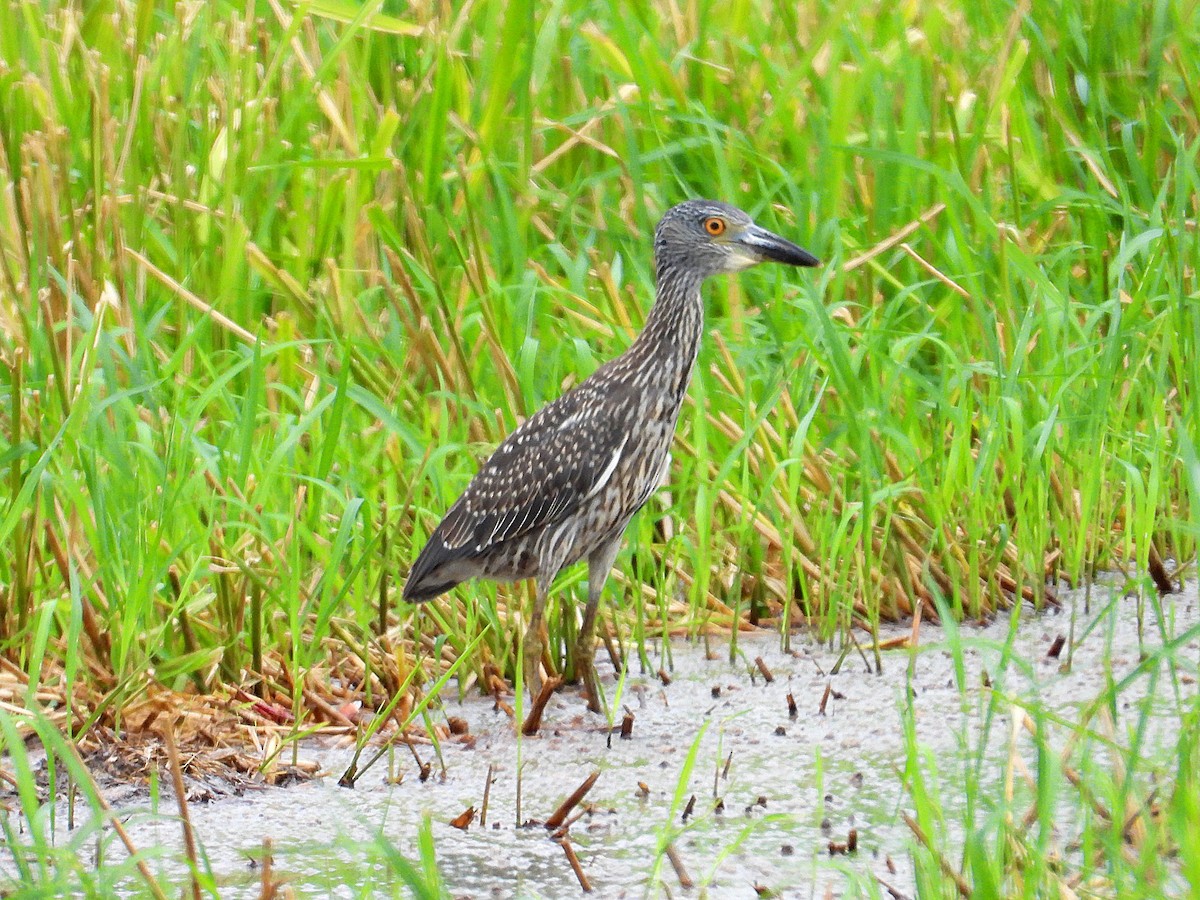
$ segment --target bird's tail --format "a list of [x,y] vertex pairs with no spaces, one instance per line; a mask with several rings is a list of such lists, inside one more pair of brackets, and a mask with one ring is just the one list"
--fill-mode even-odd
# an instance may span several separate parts
[[453,575],[446,571],[447,563],[455,562],[455,557],[440,540],[431,539],[422,550],[415,561],[402,590],[402,599],[408,602],[419,603],[433,599],[452,589],[464,579]]
[[444,581],[437,583],[415,583],[411,574],[402,591],[402,600],[416,604],[434,599],[452,589],[462,582],[455,580]]

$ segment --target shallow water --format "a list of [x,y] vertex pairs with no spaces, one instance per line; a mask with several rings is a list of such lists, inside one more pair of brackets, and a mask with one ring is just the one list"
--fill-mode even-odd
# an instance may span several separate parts
[[[921,765],[950,823],[961,813],[964,779],[978,778],[976,797],[987,803],[1002,790],[1010,751],[1012,701],[1076,721],[1085,705],[1137,669],[1139,659],[1200,624],[1196,587],[1154,605],[1101,589],[1065,595],[1061,611],[1040,615],[1021,610],[1018,628],[1007,615],[984,627],[963,627],[957,640],[944,629],[922,624],[919,651],[884,651],[882,675],[868,673],[865,658],[852,652],[833,675],[841,650],[794,634],[787,653],[773,633],[739,637],[737,661],[730,663],[727,638],[709,640],[717,659],[707,658],[703,644],[674,641],[670,685],[653,675],[630,675],[622,702],[636,715],[631,739],[608,738],[606,719],[586,713],[576,692],[559,693],[549,705],[541,735],[517,742],[510,718],[488,699],[449,700],[444,712],[469,722],[473,748],[453,739],[442,743],[443,776],[431,747],[419,748],[435,774],[422,784],[407,748],[395,750],[401,783],[386,783],[386,759],[352,789],[336,786],[351,750],[307,745],[300,754],[321,761],[328,779],[190,807],[195,829],[211,868],[227,886],[222,896],[258,896],[257,874],[249,867],[265,836],[273,839],[275,868],[301,896],[366,896],[389,879],[362,846],[382,835],[415,860],[417,824],[431,817],[438,863],[454,897],[579,897],[581,889],[560,848],[540,827],[517,828],[517,819],[545,819],[592,770],[601,772],[586,801],[593,809],[570,828],[584,872],[601,898],[656,895],[660,881],[680,897],[679,879],[659,848],[670,837],[691,879],[711,897],[756,898],[756,884],[788,897],[858,896],[879,877],[910,896],[914,891],[910,832],[900,817],[913,803],[905,787],[906,717],[915,729]],[[1170,678],[1136,674],[1113,703],[1117,743],[1128,745],[1128,730],[1145,714],[1144,760],[1167,762],[1176,745],[1179,712],[1195,698],[1200,641],[1194,633],[1173,657],[1177,672]],[[136,816],[128,822],[135,845],[178,847],[177,822]],[[470,806],[480,809],[488,766],[495,767],[486,828],[476,820],[465,833],[447,824]],[[851,828],[857,830],[857,854],[830,856],[829,841],[844,842]],[[1036,770],[1036,749],[1027,733],[1014,744],[1031,770]],[[1057,635],[1069,638],[1058,659],[1046,654]],[[936,838],[954,847],[960,839],[952,824]],[[775,678],[768,684],[752,662],[760,655]],[[1050,746],[1062,747],[1071,732],[1051,729]],[[884,629],[882,639],[912,633],[907,626]],[[694,815],[682,823],[683,804],[695,794]],[[1061,829],[1070,838],[1071,803],[1067,802]],[[682,778],[694,742],[697,746],[690,778]],[[617,687],[610,671],[604,685],[610,701]],[[795,719],[788,715],[789,692],[799,707]],[[1096,752],[1084,740],[1075,756]],[[654,668],[668,662],[655,653]]]

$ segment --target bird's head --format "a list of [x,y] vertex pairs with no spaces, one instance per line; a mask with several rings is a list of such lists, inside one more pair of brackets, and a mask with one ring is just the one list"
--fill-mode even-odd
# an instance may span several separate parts
[[755,224],[745,212],[728,204],[709,200],[693,200],[676,205],[666,212],[657,227],[655,235],[655,263],[660,272],[671,270],[706,278],[712,275],[736,272],[763,262],[772,261],[798,266],[814,267],[820,265],[819,260],[810,253],[789,241]]

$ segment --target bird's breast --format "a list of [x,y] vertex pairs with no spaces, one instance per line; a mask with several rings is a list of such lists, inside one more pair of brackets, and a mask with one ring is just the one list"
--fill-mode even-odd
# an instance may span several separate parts
[[584,512],[568,555],[567,564],[585,558],[598,548],[623,532],[631,519],[663,482],[666,474],[674,425],[673,421],[648,422],[635,446],[627,448],[611,477]]

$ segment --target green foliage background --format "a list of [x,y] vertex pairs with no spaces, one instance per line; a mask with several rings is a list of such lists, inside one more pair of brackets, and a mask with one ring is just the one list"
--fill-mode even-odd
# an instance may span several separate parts
[[[34,677],[52,660],[76,674],[75,646],[115,684],[242,678],[259,639],[299,674],[324,659],[326,641],[368,643],[371,623],[451,657],[490,625],[478,659],[511,667],[513,593],[468,586],[419,617],[396,606],[395,587],[422,541],[490,448],[521,419],[629,344],[653,294],[648,240],[658,216],[677,200],[708,195],[739,204],[827,261],[816,274],[763,270],[707,288],[711,328],[682,424],[671,486],[634,523],[610,610],[640,641],[650,628],[807,616],[829,629],[947,603],[957,614],[982,615],[1022,593],[1040,601],[1046,580],[1194,556],[1198,528],[1197,86],[1200,82],[1200,12],[1189,2],[874,3],[455,4],[221,3],[0,4],[0,466],[0,647]],[[573,620],[560,616],[554,640],[566,642]]]

